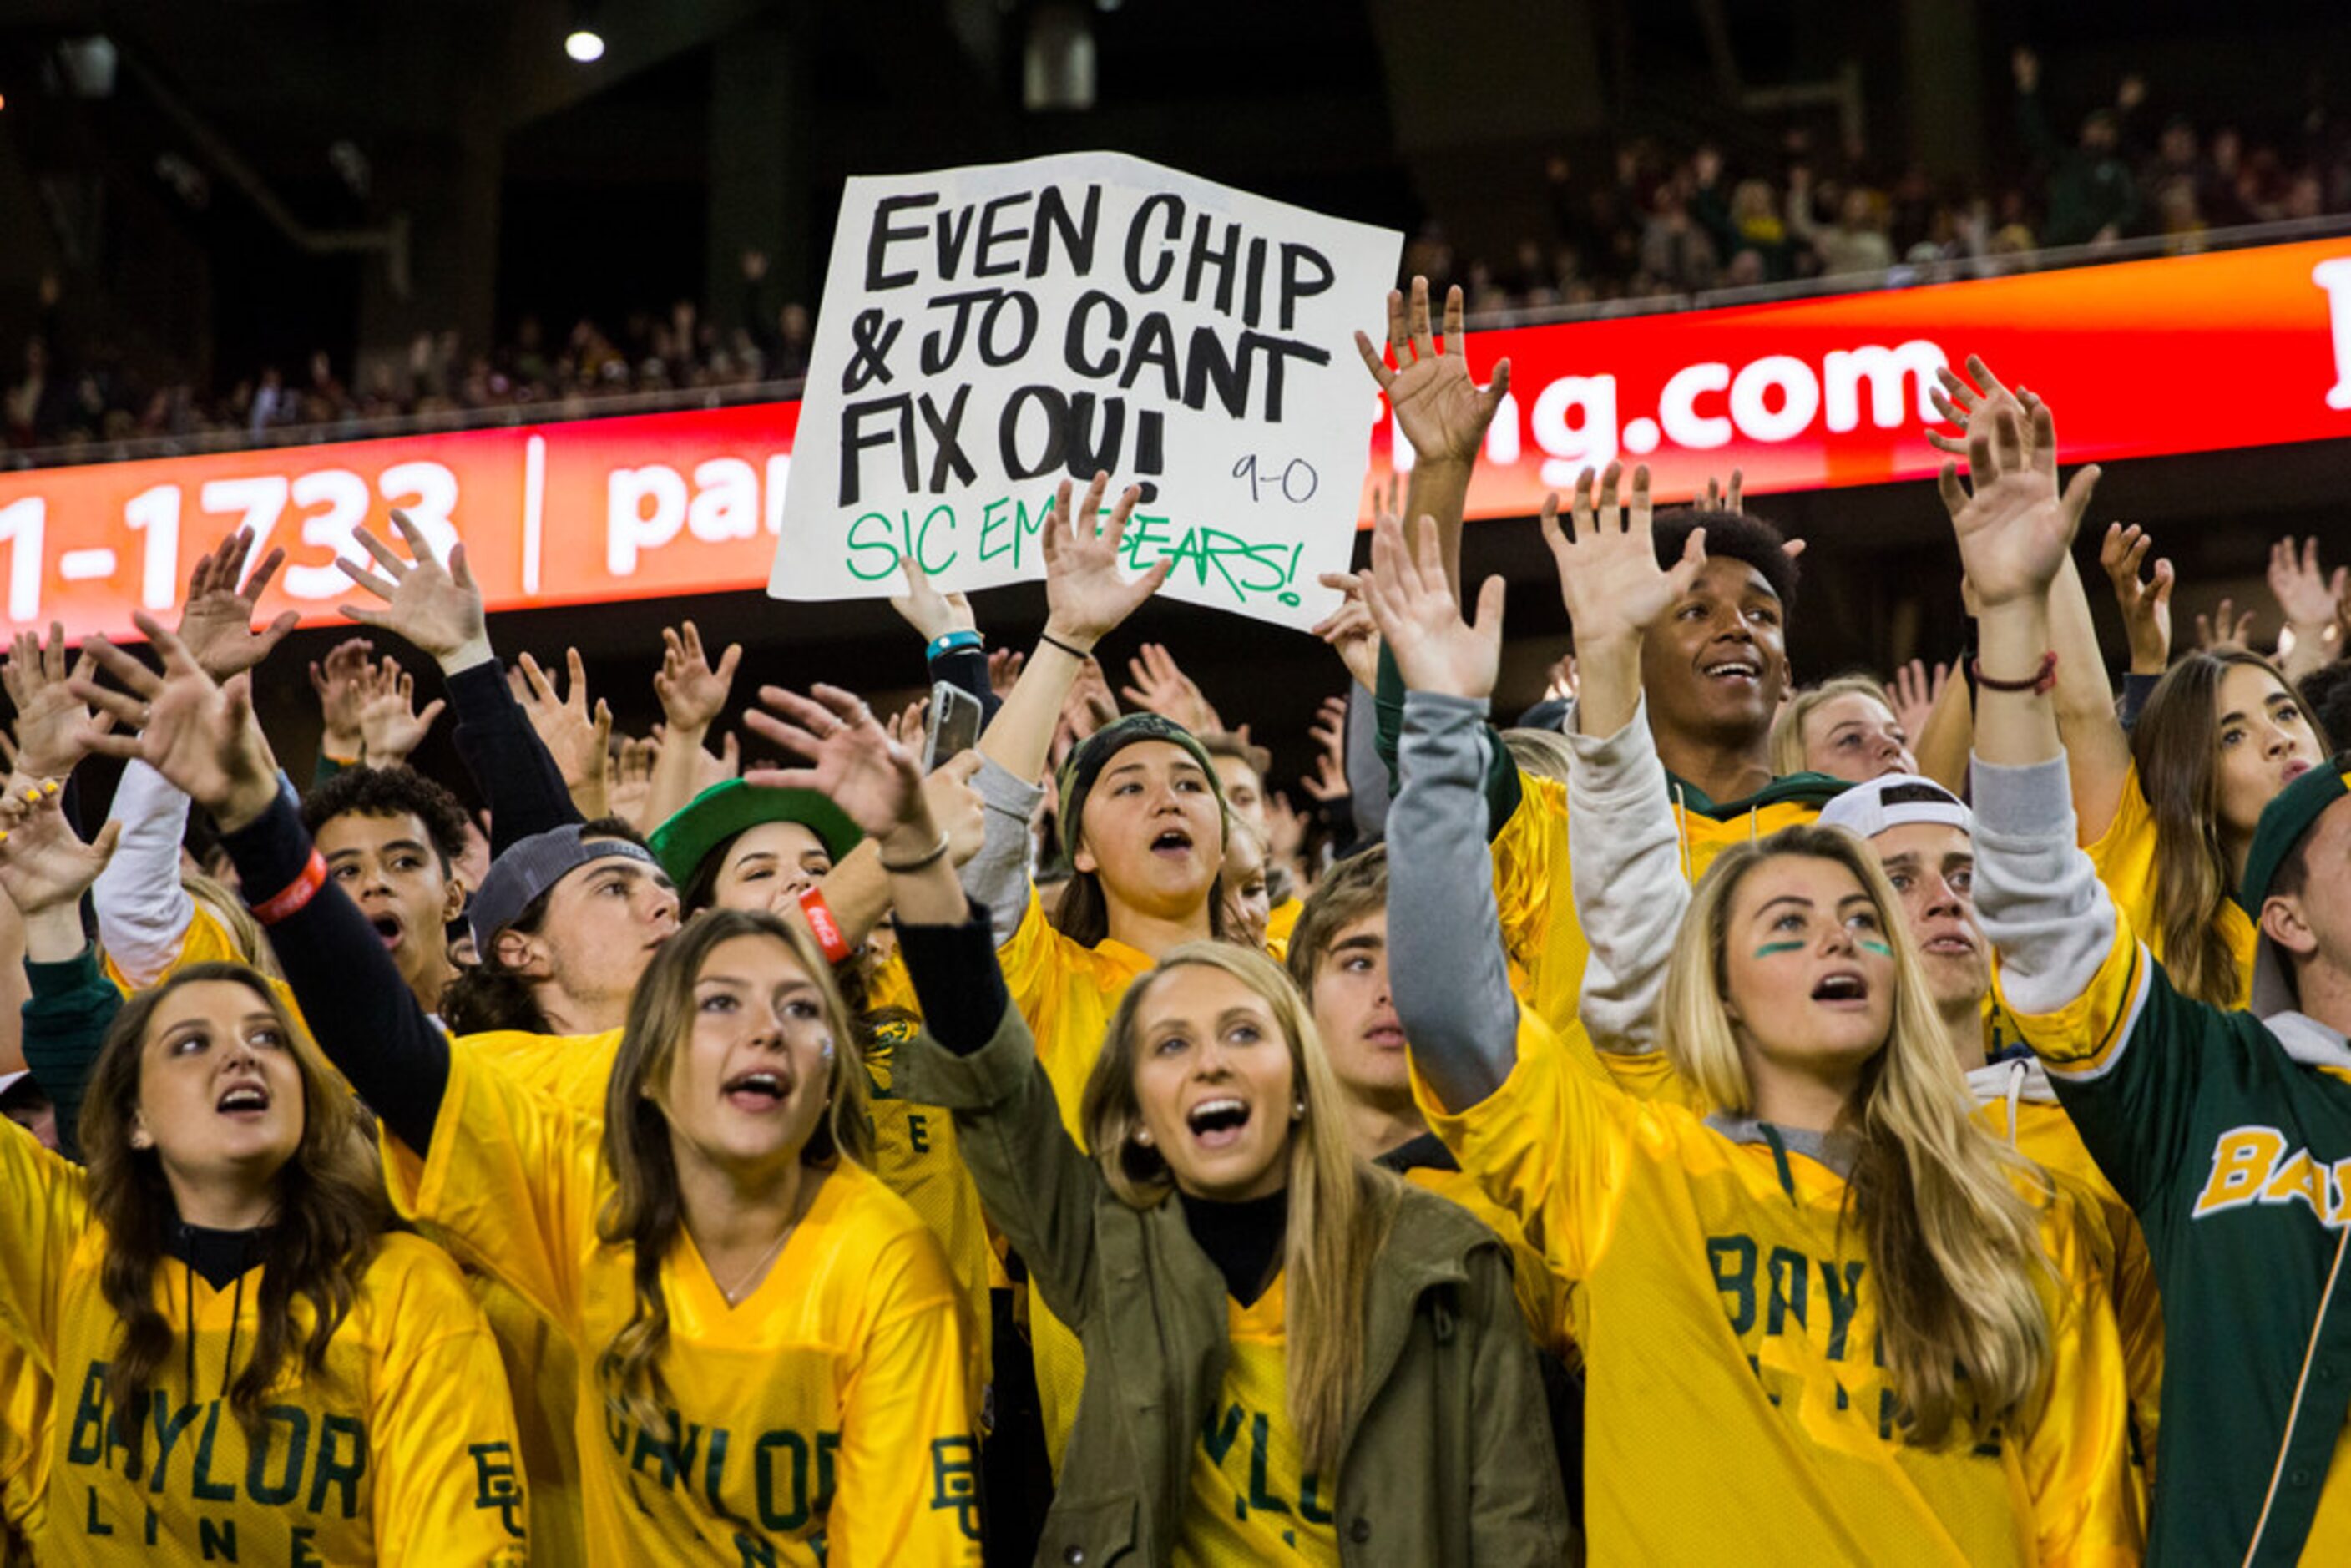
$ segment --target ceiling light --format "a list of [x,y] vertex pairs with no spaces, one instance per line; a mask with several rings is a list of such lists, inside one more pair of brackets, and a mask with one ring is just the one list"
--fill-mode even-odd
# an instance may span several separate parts
[[572,32],[566,37],[564,45],[566,53],[573,61],[584,64],[592,63],[600,59],[605,52],[605,45],[601,34],[583,28]]

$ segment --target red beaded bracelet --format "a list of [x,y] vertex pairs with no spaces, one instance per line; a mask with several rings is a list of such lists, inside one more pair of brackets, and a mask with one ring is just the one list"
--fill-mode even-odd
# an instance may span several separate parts
[[2053,649],[2044,653],[2039,668],[2032,677],[2021,681],[2001,681],[1988,677],[1982,671],[1980,658],[1970,662],[1970,674],[1977,685],[1987,691],[2003,693],[2028,693],[2033,695],[2044,695],[2053,690],[2056,683],[2058,654]]

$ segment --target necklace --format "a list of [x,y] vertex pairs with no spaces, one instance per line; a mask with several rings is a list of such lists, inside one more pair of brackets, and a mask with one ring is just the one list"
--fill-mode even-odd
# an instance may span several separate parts
[[714,1281],[718,1283],[723,1296],[730,1308],[738,1304],[748,1291],[747,1287],[754,1288],[775,1260],[797,1227],[799,1220],[797,1216],[784,1226],[766,1253],[752,1266],[738,1276],[733,1287],[716,1281],[714,1273]]

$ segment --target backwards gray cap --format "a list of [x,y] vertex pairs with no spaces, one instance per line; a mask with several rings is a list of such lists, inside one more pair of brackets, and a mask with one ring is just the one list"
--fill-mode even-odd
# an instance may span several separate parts
[[477,949],[486,960],[490,943],[500,931],[512,925],[529,904],[571,871],[601,858],[632,859],[660,875],[660,866],[645,848],[623,839],[583,840],[584,824],[569,824],[520,839],[497,856],[472,901],[468,916]]

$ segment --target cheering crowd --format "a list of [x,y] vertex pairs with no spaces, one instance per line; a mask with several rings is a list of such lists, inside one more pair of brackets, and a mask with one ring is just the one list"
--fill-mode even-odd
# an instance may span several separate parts
[[[1458,289],[1437,318],[1420,282],[1361,352],[1419,458],[1322,634],[1353,685],[1317,721],[1311,813],[1268,789],[1263,750],[1152,643],[1115,690],[1102,652],[1168,574],[1122,566],[1134,489],[1063,483],[1042,536],[1050,616],[1033,648],[990,650],[972,605],[908,570],[898,609],[924,644],[935,711],[878,715],[854,693],[766,672],[726,743],[741,653],[667,632],[656,737],[614,737],[584,685],[494,647],[461,544],[444,555],[402,514],[351,562],[353,638],[311,668],[326,737],[304,789],[256,720],[251,691],[293,621],[254,623],[277,559],[234,535],[198,563],[176,616],[134,618],[148,650],[17,634],[0,883],[26,988],[0,1144],[0,1492],[13,1552],[32,1562],[953,1563],[2281,1563],[2351,1557],[2351,1481],[2340,1478],[2351,1315],[2335,1298],[2351,1192],[2351,759],[2331,756],[2322,713],[2343,716],[2345,573],[2286,541],[2271,573],[2294,632],[2282,665],[2230,636],[2172,656],[2169,568],[2138,529],[2110,529],[2098,552],[2132,635],[2118,697],[2073,553],[2097,470],[2060,480],[2059,410],[1973,361],[1938,393],[1947,507],[1976,645],[1947,671],[1798,684],[1783,649],[1802,604],[1799,549],[1724,486],[1694,508],[1653,510],[1646,470],[1589,472],[1540,517],[1575,638],[1568,695],[1497,730],[1502,584],[1458,580],[1463,504],[1500,390],[1468,374]],[[406,760],[444,714],[485,815]],[[89,798],[89,757],[122,762],[110,804]],[[984,722],[959,750],[947,716],[967,699]]]

